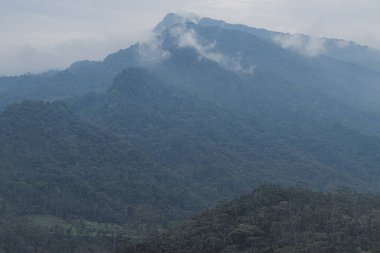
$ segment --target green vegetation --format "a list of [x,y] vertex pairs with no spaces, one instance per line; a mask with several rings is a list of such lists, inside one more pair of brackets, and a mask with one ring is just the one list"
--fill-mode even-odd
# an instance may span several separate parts
[[64,252],[96,253],[112,252],[119,246],[132,239],[137,237],[134,230],[129,230],[125,227],[115,224],[90,222],[82,220],[66,220],[48,215],[28,215],[26,216],[20,216],[4,219],[0,219],[0,226],[1,224],[0,235],[1,242],[0,252],[33,252],[37,253]]
[[243,196],[228,203],[209,210],[198,216],[186,222],[173,226],[168,230],[145,242],[128,246],[119,252],[152,253],[185,252],[190,253],[230,253],[234,252],[281,253],[314,253],[327,252],[331,253],[350,252],[355,253],[363,251],[380,252],[380,243],[378,239],[380,235],[380,195],[358,193],[343,189],[335,192],[325,193],[296,188],[284,188],[277,186],[263,186],[248,195]]
[[[14,222],[18,240],[26,241],[9,251],[9,244],[3,244],[5,252],[34,252],[35,248],[52,252],[71,252],[63,245],[76,245],[78,251],[91,245],[98,249],[113,249],[115,237],[128,241],[157,232],[171,222],[180,220],[224,198],[229,198],[251,190],[264,182],[273,182],[292,185],[302,182],[313,188],[330,189],[341,184],[360,189],[377,189],[380,142],[378,137],[370,137],[342,125],[289,113],[286,109],[282,115],[274,113],[258,122],[251,114],[243,111],[239,113],[228,107],[200,97],[161,81],[154,73],[142,68],[131,68],[123,72],[116,78],[112,87],[104,94],[94,94],[66,100],[67,106],[62,102],[49,103],[30,101],[10,106],[0,114],[0,210],[2,220],[33,215],[50,215],[65,221],[83,220],[88,233],[82,234],[62,224],[53,234],[45,227],[32,223]],[[119,225],[123,229],[113,228],[114,238],[98,232],[99,228],[91,228],[91,222]],[[7,241],[8,230],[12,231],[12,223],[4,222],[3,239]],[[45,244],[33,246],[36,238],[46,238]],[[58,238],[62,238],[62,247],[55,248]],[[125,236],[124,230],[132,232],[130,236]]]
[[[99,223],[113,223],[123,227],[109,227],[118,236],[123,236],[125,228],[141,235],[152,233],[168,222],[187,216],[203,206],[203,199],[182,180],[168,169],[157,166],[122,138],[106,133],[76,119],[61,102],[47,103],[30,101],[8,107],[0,116],[0,218],[3,224],[0,228],[0,247],[7,252],[44,252],[73,252],[61,247],[79,244],[86,243],[87,239],[82,242],[80,238],[88,238],[96,249],[99,242],[104,249],[103,241],[99,238],[108,237],[107,233],[97,233],[103,230],[97,227]],[[59,223],[60,220],[69,221],[82,220],[87,232],[83,234],[71,229],[64,224]],[[51,228],[44,223],[57,223],[56,226],[60,229],[49,232]],[[24,217],[34,216],[31,222],[23,222]],[[9,242],[11,234],[18,235]],[[98,238],[88,235],[96,232]],[[45,218],[53,216],[58,220]]]
[[[378,196],[345,192],[325,194],[303,190],[263,187],[249,195],[210,211],[145,243],[140,240],[163,230],[172,222],[176,222],[216,204],[221,199],[232,198],[251,191],[264,183],[287,185],[302,185],[313,189],[328,190],[343,186],[362,191],[380,191],[380,94],[378,86],[380,75],[361,64],[364,59],[357,59],[353,51],[348,60],[361,66],[346,63],[341,53],[336,52],[334,59],[324,56],[310,58],[277,46],[265,31],[258,31],[239,26],[212,25],[210,20],[203,25],[189,24],[184,25],[197,47],[183,47],[174,34],[166,30],[170,20],[164,26],[158,39],[163,45],[156,45],[171,56],[151,65],[142,53],[144,46],[136,45],[111,55],[101,62],[77,62],[64,71],[52,71],[43,74],[0,78],[0,108],[5,108],[0,114],[0,253],[67,253],[108,252],[124,243],[141,252],[292,252],[315,253],[352,252],[358,248],[379,251],[376,240],[378,220]],[[200,57],[198,50],[203,47],[205,54],[210,53],[215,57]],[[252,73],[238,71],[242,68],[256,67]],[[56,102],[23,101],[29,99],[38,99]],[[367,67],[378,67],[375,61]]]
[[[129,68],[115,78],[113,86],[104,94],[93,94],[73,99],[67,101],[76,116],[92,124],[125,137],[133,144],[159,164],[170,168],[200,190],[212,202],[223,197],[229,198],[248,191],[263,183],[277,183],[293,185],[303,180],[309,187],[320,189],[331,189],[338,185],[344,185],[362,190],[370,190],[379,189],[378,181],[380,177],[378,171],[380,143],[380,138],[368,136],[341,124],[291,111],[284,106],[280,109],[265,106],[254,100],[240,110],[229,107],[227,102],[223,103],[201,98],[181,88],[164,82],[153,72],[143,68]],[[219,85],[211,82],[207,84],[215,93],[227,95],[228,91],[221,91]],[[245,111],[248,107],[254,107],[261,116]],[[223,74],[230,75],[219,67],[216,68]],[[245,99],[245,93],[241,93],[241,98]]]

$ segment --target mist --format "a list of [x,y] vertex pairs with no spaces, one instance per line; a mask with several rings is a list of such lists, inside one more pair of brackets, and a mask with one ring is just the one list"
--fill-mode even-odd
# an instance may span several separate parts
[[[242,23],[250,26],[295,34],[305,34],[319,37],[338,38],[353,41],[376,48],[380,48],[380,33],[377,26],[379,22],[378,12],[380,5],[378,1],[370,0],[366,1],[342,0],[333,1],[321,0],[302,1],[298,0],[250,1],[241,0],[233,1],[222,0],[204,1],[151,1],[147,0],[133,1],[112,0],[107,2],[94,0],[66,1],[53,0],[49,1],[3,0],[1,4],[0,14],[1,18],[0,27],[2,40],[0,42],[0,75],[8,75],[21,74],[27,72],[40,72],[50,69],[62,69],[79,60],[100,60],[110,53],[129,46],[139,41],[169,12],[191,12],[199,15],[216,19],[222,19],[230,23]],[[309,55],[314,55],[320,52],[320,43],[316,40],[301,50]],[[291,43],[291,47],[299,49],[299,45]]]
[[290,49],[308,57],[314,57],[324,53],[326,51],[325,44],[326,40],[319,38],[307,37],[303,35],[298,34],[296,35],[280,34],[276,35],[272,38],[274,42],[280,46],[285,49]]
[[177,39],[178,47],[188,48],[192,48],[197,52],[199,56],[199,60],[203,60],[203,59],[211,61],[219,65],[224,68],[232,71],[239,72],[247,74],[251,74],[254,72],[255,66],[244,67],[238,59],[230,57],[220,52],[216,51],[215,46],[216,42],[203,44],[195,30],[189,29],[184,25],[180,24],[172,27],[169,32],[173,37]]

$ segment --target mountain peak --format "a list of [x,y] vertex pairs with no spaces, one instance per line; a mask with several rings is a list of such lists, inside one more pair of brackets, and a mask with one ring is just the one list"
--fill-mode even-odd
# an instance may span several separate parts
[[192,13],[168,13],[164,18],[154,29],[155,32],[162,32],[167,29],[176,24],[185,23],[198,23],[200,19],[200,17]]

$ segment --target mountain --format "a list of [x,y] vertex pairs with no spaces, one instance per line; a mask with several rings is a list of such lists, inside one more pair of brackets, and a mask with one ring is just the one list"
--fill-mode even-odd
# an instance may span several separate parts
[[[215,200],[225,197],[229,197],[248,191],[264,182],[275,182],[294,185],[301,181],[314,188],[329,189],[341,184],[360,189],[377,189],[380,143],[379,137],[370,137],[342,125],[327,121],[314,119],[300,114],[285,111],[274,112],[270,107],[265,113],[272,116],[262,117],[258,120],[246,113],[238,113],[225,105],[213,103],[164,82],[152,72],[141,68],[129,68],[115,78],[113,86],[104,94],[94,94],[71,99],[66,101],[75,115],[89,123],[127,138],[130,142],[163,166],[171,168],[208,194]],[[203,69],[207,69],[210,65],[204,64]]]
[[[169,52],[171,57],[156,67],[158,73],[165,81],[217,103],[226,105],[240,113],[245,110],[261,119],[262,110],[266,110],[265,117],[281,114],[286,110],[338,122],[371,135],[378,134],[379,124],[380,106],[378,101],[379,91],[377,81],[380,77],[377,72],[322,56],[313,58],[303,56],[288,50],[283,49],[258,37],[244,32],[221,29],[217,27],[209,27],[205,28],[192,24],[173,28],[175,35],[170,30],[166,35],[163,45]],[[191,50],[201,57],[201,61],[190,52],[183,53]],[[186,45],[186,40],[193,41],[193,45]],[[252,74],[246,72],[254,67]],[[219,43],[212,44],[213,40]]]
[[51,71],[46,73],[34,75],[30,74],[19,76],[0,77],[0,108],[4,108],[8,105],[25,100],[39,100],[52,101],[85,94],[91,92],[101,92],[106,90],[112,83],[113,77],[126,67],[137,65],[137,55],[136,46],[132,46],[127,50],[121,50],[114,54],[109,55],[102,61],[95,62],[91,61],[83,61],[74,63],[67,69],[60,71]]
[[276,186],[263,186],[252,193],[236,199],[230,202],[209,210],[190,220],[174,226],[143,243],[128,246],[119,252],[157,253],[172,252],[199,252],[203,253],[210,252],[277,252],[281,253],[290,252],[378,252],[380,248],[380,244],[378,240],[379,232],[376,228],[380,221],[378,214],[380,207],[380,195],[363,194],[342,190],[337,192],[323,193],[297,188],[284,188]]
[[[193,15],[181,16],[170,13],[156,28],[156,35],[154,41],[142,42],[108,56],[102,61],[96,62],[84,61],[75,63],[66,70],[38,75],[26,75],[19,77],[0,77],[0,107],[27,99],[37,99],[48,100],[61,99],[93,92],[105,92],[112,84],[113,78],[125,68],[138,66],[152,68],[162,65],[164,68],[158,69],[158,73],[165,73],[165,79],[184,79],[192,74],[184,73],[185,69],[177,73],[177,59],[170,54],[172,47],[195,48],[201,59],[217,62],[229,70],[247,73],[255,69],[255,74],[263,76],[266,80],[256,80],[260,83],[270,83],[276,87],[276,91],[268,90],[264,95],[270,92],[289,92],[284,95],[290,98],[298,94],[310,96],[300,104],[302,108],[304,101],[318,107],[306,113],[323,114],[325,118],[331,118],[369,134],[379,134],[379,89],[376,84],[380,75],[377,68],[380,57],[376,50],[360,46],[350,42],[326,39],[322,40],[302,35],[292,35],[248,27],[241,25],[231,25],[224,22],[205,18],[199,18]],[[215,77],[205,76],[200,79],[196,80],[201,86]],[[217,78],[225,85],[234,82],[242,82],[242,80]],[[299,51],[314,49],[318,52],[311,56]],[[181,82],[188,88],[194,85],[193,80]],[[250,86],[255,80],[247,79],[245,83]],[[166,68],[162,61],[174,63]],[[282,37],[281,43],[273,38]],[[322,49],[317,51],[319,43]],[[310,97],[314,99],[309,102]]]
[[[8,220],[20,220],[24,226],[38,218],[37,228],[46,234],[50,229],[46,224],[51,220],[59,224],[65,234],[78,220],[98,223],[123,225],[127,229],[146,233],[170,221],[184,217],[205,205],[200,196],[182,179],[167,169],[156,165],[123,139],[83,123],[72,115],[64,104],[60,102],[49,103],[30,101],[8,107],[0,116],[0,219],[6,229]],[[2,243],[0,248],[14,252],[32,252],[24,245],[13,245]],[[31,243],[25,236],[26,244]],[[50,252],[59,252],[49,248]]]
[[[190,16],[182,17],[170,14],[157,26],[151,39],[121,50],[98,62],[84,61],[75,63],[65,70],[33,75],[0,78],[0,156],[0,252],[108,252],[124,241],[139,241],[141,237],[163,230],[169,222],[177,221],[215,204],[222,199],[235,197],[258,187],[264,183],[277,183],[283,185],[301,185],[320,190],[330,190],[342,185],[363,191],[379,191],[380,170],[380,91],[379,87],[380,73],[376,68],[377,53],[369,55],[370,49],[351,44],[338,46],[335,40],[322,40],[300,35],[289,35]],[[281,244],[282,236],[264,240],[263,247]],[[326,252],[331,249],[322,233],[322,243]],[[291,253],[294,245],[283,244]],[[314,198],[315,193],[301,193]],[[316,242],[317,233],[310,240]],[[241,245],[231,242],[228,246]],[[288,194],[302,194],[297,191]],[[299,216],[300,209],[294,209]]]
[[[361,45],[353,42],[340,39],[320,38],[316,38],[302,34],[293,34],[271,31],[264,29],[250,27],[238,24],[229,24],[221,20],[216,20],[208,18],[199,18],[196,24],[206,27],[219,27],[225,29],[240,31],[252,34],[267,41],[302,54],[311,55],[321,54],[325,56],[333,58],[337,60],[362,66],[376,71],[380,71],[380,50]],[[174,14],[170,14],[163,20],[162,25],[167,24],[166,18],[167,19],[175,20],[174,16],[179,16]],[[184,22],[177,18],[177,23]],[[167,29],[171,25],[166,25]]]
[[180,15],[173,13],[168,13],[164,18],[154,29],[155,32],[159,33],[164,32],[168,29],[175,25],[179,24],[190,23],[197,23],[202,19],[198,16],[194,14],[189,13]]
[[[315,188],[328,189],[340,185],[348,185],[357,189],[377,190],[378,165],[380,151],[379,138],[373,135],[377,134],[380,122],[374,108],[378,108],[375,96],[377,73],[324,57],[309,58],[277,46],[249,33],[215,27],[203,27],[193,23],[177,24],[161,33],[158,39],[162,46],[158,50],[167,52],[170,57],[165,57],[157,64],[151,64],[143,68],[129,68],[116,77],[112,86],[105,94],[93,94],[66,101],[77,116],[92,124],[125,136],[135,145],[162,165],[173,169],[210,194],[214,199],[233,196],[265,182],[292,184],[302,181]],[[361,78],[361,83],[352,80],[351,74]],[[371,94],[372,102],[365,104]]]
[[[169,14],[156,28],[155,40],[137,44],[108,56],[102,61],[96,62],[84,61],[75,63],[66,70],[38,75],[25,75],[18,77],[0,77],[0,108],[13,103],[31,99],[51,100],[62,99],[94,92],[105,92],[112,84],[113,78],[124,69],[130,67],[144,67],[155,70],[167,83],[183,87],[202,96],[210,95],[218,103],[228,104],[240,109],[254,99],[258,101],[253,108],[249,105],[246,109],[255,110],[258,104],[269,107],[275,104],[279,105],[273,111],[287,107],[308,114],[312,114],[341,123],[369,135],[379,135],[380,119],[379,89],[377,85],[380,74],[371,67],[354,60],[347,60],[343,57],[351,57],[350,53],[362,56],[361,62],[376,62],[380,58],[374,49],[364,48],[352,43],[339,53],[327,53],[322,49],[320,54],[312,56],[305,55],[289,47],[285,48],[271,38],[278,36],[293,36],[239,25],[230,25],[226,23],[205,18],[185,17]],[[179,49],[193,49],[201,60],[192,61],[191,55],[179,54]],[[207,61],[231,71],[222,71],[217,67],[201,68]],[[212,92],[215,87],[206,90],[210,84],[220,85],[217,93]],[[326,40],[322,45],[328,49],[335,40]],[[230,95],[226,91],[220,94],[221,87],[229,89]],[[302,35],[300,41],[314,39]],[[188,59],[194,65],[189,69]],[[336,58],[333,54],[342,54]],[[242,76],[235,73],[247,74]],[[259,85],[252,86],[253,82]],[[250,72],[255,74],[249,76]]]

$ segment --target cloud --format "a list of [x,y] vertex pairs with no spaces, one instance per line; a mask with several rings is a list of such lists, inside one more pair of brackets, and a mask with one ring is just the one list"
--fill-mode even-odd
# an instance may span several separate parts
[[101,60],[109,54],[136,43],[155,25],[170,8],[164,3],[159,5],[147,0],[135,1],[113,0],[108,1],[92,0],[69,0],[65,1],[53,0],[30,1],[26,0],[2,0],[0,11],[0,75],[15,75],[27,72],[37,73],[52,69],[62,69],[68,67],[74,62],[80,60]]
[[93,54],[92,58],[96,57],[94,50],[99,48],[99,46],[110,43],[107,39],[102,37],[97,34],[87,33],[52,33],[28,32],[15,37],[2,39],[0,43],[0,74],[16,74],[24,72],[39,72],[64,66],[68,66],[75,61],[82,58],[86,59],[85,55]]
[[350,41],[342,40],[337,40],[335,43],[335,45],[338,47],[336,48],[343,49],[347,47],[350,46],[351,42]]
[[187,48],[191,48],[195,50],[198,54],[200,60],[205,59],[214,62],[218,64],[222,67],[229,70],[249,74],[253,74],[255,66],[243,67],[241,63],[238,59],[232,58],[221,53],[215,50],[215,42],[211,43],[202,43],[196,32],[192,29],[189,29],[184,25],[179,24],[171,28],[169,32],[171,36],[177,39],[178,47]]
[[380,8],[380,1],[376,0],[333,0],[254,0],[195,0],[189,1],[186,5],[186,9],[203,16],[210,16],[217,19],[221,19],[231,23],[242,23],[250,26],[294,34],[307,34],[315,37],[332,38],[338,38],[356,42],[376,48],[380,48],[380,33],[378,26],[380,19],[378,12]]
[[316,38],[303,35],[278,34],[272,37],[273,41],[278,45],[286,49],[290,49],[299,53],[305,56],[312,57],[317,56],[326,52],[325,44],[326,40],[324,39]]
[[[107,1],[99,0],[40,0],[36,1],[24,0],[1,0],[0,17],[0,75],[20,73],[28,71],[40,71],[52,68],[64,68],[74,61],[82,59],[100,60],[108,54],[135,43],[148,31],[154,27],[168,13],[183,10],[207,17],[224,20],[230,23],[241,23],[251,26],[284,32],[308,34],[317,37],[330,37],[344,39],[375,47],[380,48],[380,32],[378,28],[379,18],[380,1],[376,0],[307,0],[195,0],[191,1],[181,0],[166,0],[162,1],[144,0],[111,0]],[[67,34],[71,35],[82,34],[90,34],[104,39],[100,40],[87,39],[80,37],[69,41],[65,38]],[[27,35],[31,33],[36,34],[43,34],[42,38]],[[309,44],[310,48],[318,47],[318,42]],[[48,43],[48,50],[39,44]],[[28,53],[27,48],[32,48],[35,53]],[[48,37],[52,33],[56,38]]]
[[163,43],[162,39],[158,33],[151,32],[153,33],[149,33],[147,37],[141,41],[138,45],[138,49],[139,59],[140,60],[142,64],[156,64],[166,59],[170,56],[170,53],[162,48],[162,43]]

